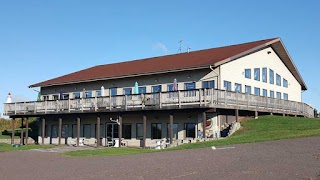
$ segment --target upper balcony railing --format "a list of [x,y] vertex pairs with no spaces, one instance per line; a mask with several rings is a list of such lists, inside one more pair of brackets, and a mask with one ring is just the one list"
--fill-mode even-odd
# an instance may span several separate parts
[[277,99],[266,97],[226,91],[213,89],[199,89],[195,90],[189,90],[169,92],[152,93],[132,95],[121,95],[115,96],[97,97],[78,99],[51,100],[45,101],[31,101],[27,102],[5,103],[4,106],[4,114],[9,116],[18,115],[33,115],[56,114],[61,114],[83,112],[126,111],[130,111],[145,110],[194,108],[197,107],[234,109],[256,111],[278,113],[282,113],[310,117],[314,117],[314,111],[312,107],[304,103]]

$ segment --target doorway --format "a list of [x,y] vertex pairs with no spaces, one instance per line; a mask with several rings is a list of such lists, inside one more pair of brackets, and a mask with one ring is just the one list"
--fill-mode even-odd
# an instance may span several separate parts
[[119,138],[119,125],[116,123],[106,123],[106,140],[105,144],[108,146],[114,146],[115,144],[115,139]]

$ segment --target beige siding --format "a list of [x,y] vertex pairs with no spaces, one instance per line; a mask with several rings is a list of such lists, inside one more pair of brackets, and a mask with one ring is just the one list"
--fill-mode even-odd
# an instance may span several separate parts
[[[236,90],[235,89],[235,83],[238,83],[242,85],[242,92],[245,93],[245,85],[248,85],[252,87],[252,95],[254,92],[254,87],[260,88],[260,93],[262,96],[262,89],[268,89],[268,97],[270,94],[270,90],[274,91],[276,98],[276,92],[281,92],[281,98],[283,98],[283,93],[287,93],[289,100],[301,102],[301,86],[288,69],[274,51],[271,47],[264,49],[246,56],[240,58],[231,62],[224,64],[220,66],[221,70],[220,83],[220,87],[223,87],[224,80],[230,81],[232,91]],[[262,82],[262,68],[267,66],[267,83]],[[254,68],[260,68],[260,81],[254,80]],[[270,67],[274,72],[274,84],[269,84],[269,71]],[[281,76],[281,86],[276,86],[276,72]],[[251,69],[251,79],[245,78],[245,69]],[[283,77],[288,81],[288,88],[283,87]],[[269,50],[271,53],[267,54]]]

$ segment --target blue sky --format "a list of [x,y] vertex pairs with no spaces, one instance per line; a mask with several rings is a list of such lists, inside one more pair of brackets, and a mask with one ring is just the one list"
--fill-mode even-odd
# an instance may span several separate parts
[[[178,41],[183,39],[182,50],[186,51],[187,47],[191,47],[191,51],[276,37],[281,37],[290,54],[308,87],[308,91],[303,93],[303,100],[320,110],[320,91],[318,75],[319,59],[320,43],[320,1],[300,1],[296,0],[288,1],[271,0],[267,1],[217,1],[211,0],[203,1],[173,0],[149,1],[81,1],[77,0],[61,1],[20,1],[0,1],[0,60],[1,64],[0,93],[0,101],[5,103],[8,92],[12,93],[14,100],[36,100],[37,93],[29,89],[28,86],[35,83],[89,67],[97,65],[176,53],[179,47]],[[0,103],[0,112],[3,112],[3,104]]]

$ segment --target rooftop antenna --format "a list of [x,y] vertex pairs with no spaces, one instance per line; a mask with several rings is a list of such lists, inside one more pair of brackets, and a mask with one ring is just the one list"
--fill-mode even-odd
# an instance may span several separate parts
[[189,46],[187,49],[187,53],[189,53],[191,48]]
[[183,52],[182,51],[182,44],[183,40],[181,40],[178,42],[179,44],[178,54],[179,53]]

